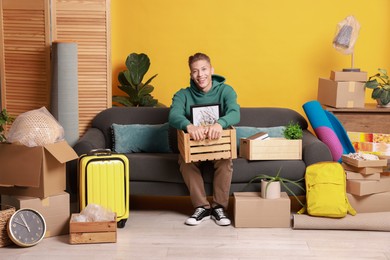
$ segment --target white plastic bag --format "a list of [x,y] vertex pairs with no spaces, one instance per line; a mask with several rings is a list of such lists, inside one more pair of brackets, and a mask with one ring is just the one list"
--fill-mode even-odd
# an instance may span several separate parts
[[354,16],[348,16],[342,21],[337,25],[337,30],[335,36],[333,40],[333,45],[335,49],[342,53],[347,55],[353,53],[355,44],[359,33],[360,28],[360,24],[359,23],[355,18]]
[[54,143],[64,139],[64,129],[45,107],[34,110],[29,111],[21,114],[17,117],[11,126],[7,138],[7,142],[12,143],[21,144],[29,147],[42,146]]

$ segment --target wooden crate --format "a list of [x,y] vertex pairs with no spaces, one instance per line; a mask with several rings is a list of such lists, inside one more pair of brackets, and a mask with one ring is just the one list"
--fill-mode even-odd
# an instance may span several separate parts
[[117,227],[116,216],[112,221],[96,222],[76,222],[72,219],[78,214],[72,214],[70,221],[70,233],[69,231],[70,237],[70,244],[80,244],[103,243],[115,243],[117,239]]
[[181,155],[186,163],[201,161],[213,160],[233,158],[232,159],[238,158],[237,157],[236,130],[233,127],[229,129],[223,130],[221,138],[214,140],[206,139],[202,141],[195,141],[191,139],[189,134],[181,130],[178,130],[178,147]]
[[249,160],[302,160],[302,140],[290,140],[283,138],[270,138],[266,140],[251,140],[242,138],[240,141],[240,149],[239,156],[245,158]]
[[342,160],[343,162],[356,167],[383,167],[387,166],[387,159],[369,160],[359,160],[352,158],[351,158],[346,155],[342,155]]

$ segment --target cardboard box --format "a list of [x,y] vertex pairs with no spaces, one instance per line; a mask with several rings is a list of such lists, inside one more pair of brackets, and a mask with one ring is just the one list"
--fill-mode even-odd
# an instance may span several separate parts
[[387,161],[386,159],[370,160],[359,160],[351,158],[346,155],[342,155],[342,162],[357,167],[383,167],[387,166]]
[[102,243],[115,243],[117,239],[117,228],[116,215],[112,221],[92,222],[78,222],[74,221],[74,217],[78,214],[72,214],[69,224],[69,231],[70,235],[69,240],[70,244],[79,244]]
[[347,189],[346,187],[347,193],[360,196],[390,191],[390,176],[382,175],[379,181],[363,180],[347,180]]
[[381,173],[384,171],[384,167],[357,167],[349,164],[343,163],[342,164],[343,168],[347,171],[349,171],[362,174],[364,175],[368,175],[377,173]]
[[78,158],[77,153],[64,141],[44,146],[30,147],[22,145],[0,143],[0,164],[2,168],[0,172],[0,194],[27,196],[43,198],[63,193],[66,187],[66,162]]
[[41,213],[45,220],[46,221],[47,229],[45,237],[49,237],[61,235],[68,234],[69,228],[70,207],[70,203],[69,194],[65,192],[61,193],[63,194],[51,196],[43,199],[33,197],[2,195],[1,198],[2,203],[13,206],[17,209],[24,208],[31,208],[36,210]]
[[283,138],[270,138],[266,140],[252,140],[241,138],[240,143],[239,156],[245,158],[249,160],[302,160],[302,140],[290,140]]
[[359,213],[381,212],[390,211],[390,192],[381,192],[383,193],[378,193],[364,196],[360,196],[347,193],[347,196],[350,203],[353,208]]
[[182,157],[186,163],[192,162],[212,160],[225,159],[231,158],[233,159],[237,158],[236,130],[233,128],[229,129],[223,130],[222,135],[219,139],[213,140],[208,139],[201,141],[195,141],[191,139],[189,134],[181,130],[177,130],[178,138],[178,148]]
[[350,171],[346,171],[346,176],[347,180],[380,180],[381,175],[380,174],[380,173],[367,174],[363,174],[355,172]]
[[281,198],[275,199],[265,199],[260,197],[260,193],[256,192],[233,192],[234,200],[234,217],[235,227],[276,227],[280,228],[285,227],[290,227],[291,223],[291,215],[290,211],[291,203],[290,199],[285,191],[281,193]]
[[334,71],[332,70],[330,75],[330,79],[336,81],[351,81],[362,82],[366,82],[368,78],[367,76],[367,72],[361,71],[357,72],[353,71]]
[[329,79],[319,78],[318,91],[317,99],[321,104],[326,105],[337,108],[364,108],[365,94],[364,83],[360,82],[351,82],[353,81],[346,82],[342,82],[334,81]]

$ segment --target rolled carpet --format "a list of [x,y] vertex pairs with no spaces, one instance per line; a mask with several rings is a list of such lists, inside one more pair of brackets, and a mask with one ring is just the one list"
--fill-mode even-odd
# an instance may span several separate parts
[[390,212],[375,212],[371,213],[359,213],[354,216],[348,215],[343,218],[314,217],[309,215],[303,214],[293,214],[293,229],[312,229],[345,230],[359,230],[382,231],[390,231]]

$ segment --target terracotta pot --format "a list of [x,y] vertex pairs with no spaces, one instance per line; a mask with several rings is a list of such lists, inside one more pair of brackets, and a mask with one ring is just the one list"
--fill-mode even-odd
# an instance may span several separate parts
[[271,182],[267,189],[266,188],[268,181],[264,180],[262,180],[261,183],[261,197],[267,199],[275,199],[280,198],[281,189],[281,185],[279,181],[277,181]]

